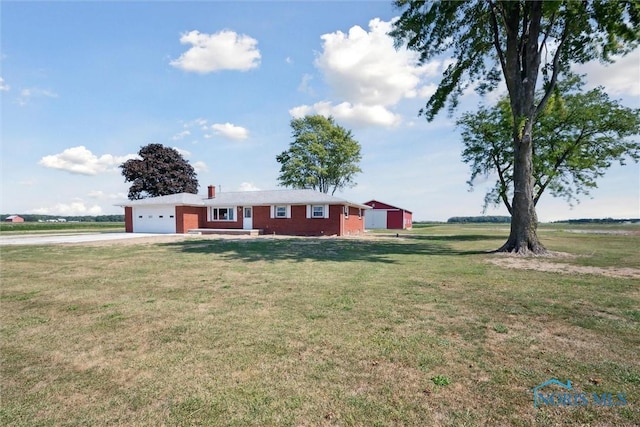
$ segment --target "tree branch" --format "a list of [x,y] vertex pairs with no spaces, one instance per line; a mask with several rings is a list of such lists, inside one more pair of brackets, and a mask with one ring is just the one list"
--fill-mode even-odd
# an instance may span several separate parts
[[567,40],[568,36],[568,25],[563,29],[563,34],[557,48],[553,58],[552,75],[547,88],[543,97],[538,105],[535,109],[535,116],[537,116],[545,107],[552,94],[557,82],[557,80],[560,70],[560,62],[561,52]]

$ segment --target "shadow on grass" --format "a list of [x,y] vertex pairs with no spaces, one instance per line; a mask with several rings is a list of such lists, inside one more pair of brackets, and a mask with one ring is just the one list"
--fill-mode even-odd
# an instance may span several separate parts
[[423,239],[419,236],[403,237],[383,240],[365,240],[306,238],[274,239],[264,238],[249,240],[190,240],[161,244],[164,246],[184,253],[207,254],[215,254],[224,259],[252,262],[259,261],[278,261],[285,260],[302,262],[307,260],[322,261],[359,261],[393,263],[399,262],[398,256],[407,255],[436,256],[459,256],[483,254],[489,253],[488,251],[468,250],[455,250],[442,239]]
[[506,241],[508,237],[508,234],[504,235],[492,235],[480,234],[458,235],[407,235],[399,234],[398,236],[399,238],[420,240],[429,241],[461,242],[470,241],[468,242],[476,241],[489,240]]

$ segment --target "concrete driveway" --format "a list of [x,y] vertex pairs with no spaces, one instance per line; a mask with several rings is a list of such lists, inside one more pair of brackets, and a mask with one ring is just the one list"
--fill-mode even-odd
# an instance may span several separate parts
[[168,236],[165,234],[143,233],[62,233],[58,234],[36,234],[20,235],[0,236],[0,246],[7,245],[40,245],[66,243],[79,243],[103,241],[113,240],[132,239],[159,236]]

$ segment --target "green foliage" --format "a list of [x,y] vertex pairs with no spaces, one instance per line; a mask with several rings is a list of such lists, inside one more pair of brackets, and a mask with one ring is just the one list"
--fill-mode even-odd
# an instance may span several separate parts
[[[536,232],[537,220],[533,182],[534,158],[532,127],[536,117],[546,108],[556,86],[569,71],[572,64],[582,64],[595,59],[610,63],[615,55],[625,54],[638,46],[640,39],[640,4],[636,1],[607,2],[602,0],[584,1],[450,1],[396,0],[394,5],[403,11],[390,34],[395,40],[397,46],[404,45],[420,54],[420,63],[441,59],[444,54],[450,55],[454,59],[444,72],[437,89],[420,113],[430,121],[447,103],[450,113],[456,108],[460,97],[466,88],[475,86],[480,95],[494,90],[503,77],[509,96],[512,118],[510,130],[513,137],[513,186],[517,188],[510,206],[512,216],[511,233],[506,243],[498,251],[506,251],[544,253],[545,249],[538,240]],[[540,74],[542,78],[543,97],[535,98]],[[501,187],[496,195],[504,194],[505,182],[500,182]]]
[[362,171],[357,163],[361,160],[360,144],[353,139],[351,132],[336,124],[332,117],[327,118],[320,115],[315,115],[291,120],[293,141],[288,149],[275,158],[281,165],[280,174],[278,179],[282,186],[306,189],[310,188],[321,192],[334,194],[336,190],[355,185],[354,176]]
[[503,324],[499,323],[493,326],[494,331],[498,333],[505,334],[508,332],[508,328]]
[[[579,195],[588,195],[590,190],[597,186],[597,181],[615,161],[623,165],[628,158],[637,161],[640,157],[640,147],[637,141],[629,138],[640,133],[640,110],[623,107],[598,88],[585,93],[581,93],[582,83],[579,77],[574,77],[558,85],[546,106],[537,117],[533,127],[535,137],[534,146],[533,173],[536,204],[546,189],[555,197],[563,197],[570,203],[577,201]],[[513,139],[509,132],[513,120],[508,99],[503,97],[494,108],[481,108],[477,113],[465,113],[457,123],[461,127],[464,146],[462,157],[464,162],[470,165],[471,177],[468,183],[471,187],[478,177],[496,176],[496,181],[492,189],[486,194],[484,208],[503,203],[511,213],[510,196],[513,192]],[[543,92],[539,92],[539,97],[545,96]]]
[[[457,107],[459,98],[465,89],[476,83],[478,92],[483,94],[496,88],[502,78],[506,79],[509,92],[512,98],[520,92],[534,90],[539,66],[543,73],[545,89],[551,91],[561,73],[568,72],[571,63],[581,64],[594,59],[610,62],[615,55],[625,54],[637,47],[640,39],[640,3],[632,1],[588,1],[582,2],[568,1],[546,2],[518,1],[447,1],[395,0],[394,5],[403,11],[391,34],[395,39],[397,46],[405,45],[420,54],[420,62],[424,63],[448,53],[456,60],[444,72],[437,90],[420,113],[430,120],[449,102],[450,112]],[[530,76],[534,77],[523,83],[527,87],[517,87],[517,80]]]
[[[18,214],[27,222],[55,222],[63,219],[67,222],[124,222],[124,214],[119,214],[90,216],[82,216],[64,215],[60,216],[37,214]],[[6,218],[10,214],[0,214],[0,218]]]
[[450,217],[447,221],[447,223],[508,223],[511,221],[511,217],[507,216],[466,216],[462,217]]
[[195,170],[182,156],[177,150],[158,144],[149,144],[141,148],[138,153],[141,159],[129,159],[120,166],[126,182],[132,182],[128,196],[131,200],[175,194],[184,192],[197,194],[198,186]]
[[438,375],[433,377],[432,376],[431,381],[435,384],[441,386],[445,386],[450,384],[451,382],[450,378],[446,376],[440,375]]
[[28,222],[18,223],[0,222],[0,232],[9,234],[51,231],[67,231],[71,232],[78,231],[124,231],[124,218],[120,221],[116,222],[103,222],[74,221],[62,222]]

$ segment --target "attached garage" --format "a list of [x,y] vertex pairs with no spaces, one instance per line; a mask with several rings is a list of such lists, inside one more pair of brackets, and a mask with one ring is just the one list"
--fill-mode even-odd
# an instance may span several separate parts
[[154,233],[165,234],[186,233],[189,228],[197,228],[199,224],[199,212],[204,209],[203,198],[195,194],[185,193],[128,201],[119,205],[125,208],[125,228],[126,232],[145,233]]
[[144,233],[176,233],[175,206],[139,206],[132,208],[133,229],[137,232]]

